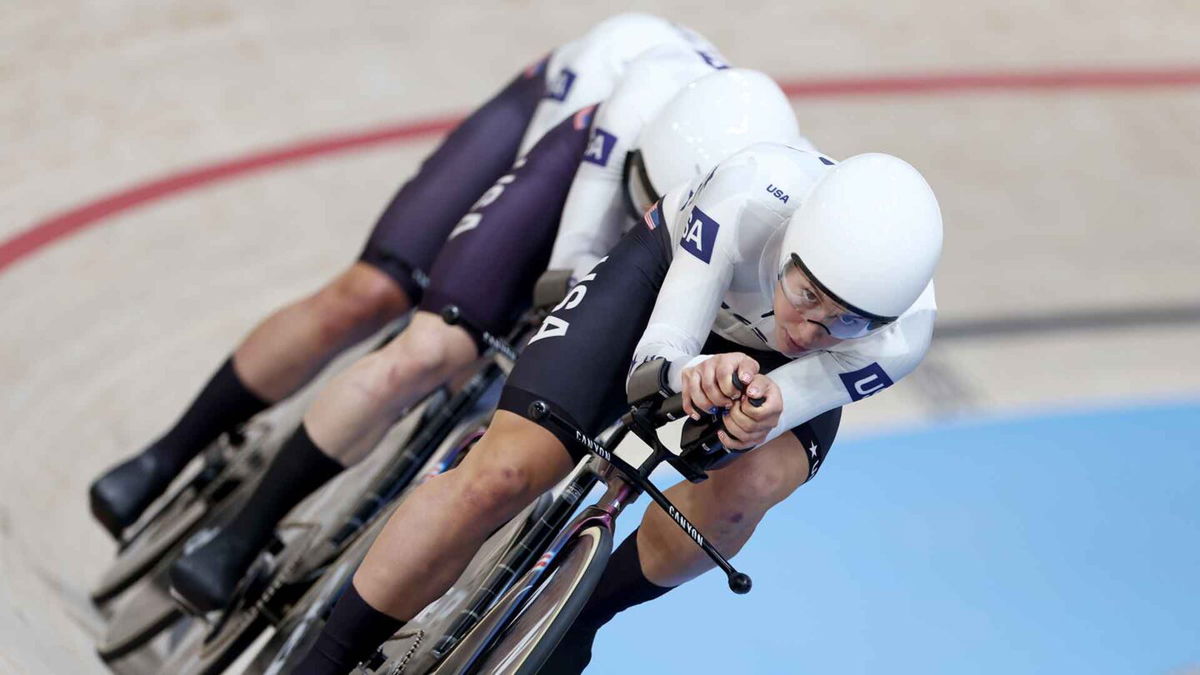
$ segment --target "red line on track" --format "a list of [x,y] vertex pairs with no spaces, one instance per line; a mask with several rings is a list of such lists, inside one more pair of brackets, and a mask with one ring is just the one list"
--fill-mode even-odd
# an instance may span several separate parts
[[[250,173],[314,158],[387,143],[428,137],[448,132],[457,121],[458,117],[444,117],[393,125],[360,132],[345,133],[297,143],[167,175],[94,200],[41,221],[0,244],[0,272],[44,247],[115,215],[170,196]],[[805,80],[781,84],[790,98],[809,98],[851,95],[924,94],[988,90],[1044,90],[1190,86],[1200,85],[1200,67],[1146,70],[1018,72],[1004,73],[910,75]]]

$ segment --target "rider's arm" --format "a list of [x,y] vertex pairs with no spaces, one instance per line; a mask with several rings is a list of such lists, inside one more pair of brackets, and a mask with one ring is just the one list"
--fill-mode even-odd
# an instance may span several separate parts
[[[679,234],[673,258],[645,331],[635,351],[633,366],[654,358],[662,358],[671,362],[668,385],[675,391],[682,391],[682,370],[705,359],[700,353],[731,280],[735,266],[743,256],[738,245],[738,220],[746,201],[744,185],[751,168],[723,163],[704,181],[690,201],[686,201],[680,211],[667,217],[678,224],[672,229]],[[664,204],[679,203],[678,195],[669,195]]]
[[629,100],[630,85],[624,81],[609,99],[600,105],[593,121],[588,144],[577,170],[564,207],[559,229],[551,254],[549,269],[572,269],[574,279],[580,279],[617,243],[629,218],[623,194],[622,172],[626,155],[644,121]]
[[623,170],[627,154],[635,145],[638,135],[651,116],[687,81],[707,71],[701,60],[691,50],[681,54],[678,47],[669,45],[652,49],[630,62],[611,96],[600,105],[594,119],[588,145],[577,170],[565,204],[559,229],[551,254],[549,269],[572,269],[576,280],[584,277],[599,259],[606,255],[633,221],[626,204]]
[[783,409],[778,424],[770,431],[764,443],[826,411],[875,394],[912,372],[921,361],[929,347],[936,310],[932,303],[932,285],[926,292],[929,297],[928,306],[912,308],[891,326],[868,337],[844,342],[833,349],[806,356],[780,367],[766,375],[778,385],[782,397]]
[[[548,269],[571,269],[574,280],[581,279],[611,248],[619,238],[628,216],[620,193],[621,183],[620,171],[624,153],[618,158],[615,148],[605,152],[607,131],[600,127],[598,118],[593,125],[588,147],[576,173],[565,204],[559,228],[552,251]],[[610,169],[612,163],[617,165],[615,176]]]
[[544,134],[580,109],[597,104],[610,96],[619,78],[619,68],[613,64],[604,43],[596,40],[590,33],[557,48],[538,66],[544,70],[545,90],[528,125],[520,150],[521,156],[529,151]]

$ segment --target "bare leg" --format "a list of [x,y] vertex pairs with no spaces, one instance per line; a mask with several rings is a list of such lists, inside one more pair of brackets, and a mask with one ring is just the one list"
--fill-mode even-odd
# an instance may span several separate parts
[[391,277],[371,265],[358,261],[314,294],[276,311],[256,327],[237,348],[234,355],[235,371],[247,387],[265,400],[276,402],[285,398],[307,383],[326,364],[343,349],[367,337],[410,308],[412,302]]
[[460,327],[446,325],[440,317],[430,312],[418,311],[407,328],[385,347],[364,357],[334,378],[321,391],[304,417],[304,426],[320,450],[346,466],[356,463],[372,449],[404,410],[478,357],[477,347],[467,332]]
[[[809,473],[808,456],[798,439],[787,432],[764,446],[746,454],[727,467],[710,473],[709,479],[699,484],[683,482],[667,490],[666,494],[682,513],[724,554],[731,557],[746,543],[766,512],[807,480]],[[662,587],[677,586],[714,567],[713,563],[661,509],[652,507],[647,510],[637,535],[637,542],[643,574],[651,583]]]
[[476,359],[476,345],[462,328],[447,326],[437,315],[418,311],[407,329],[383,348],[366,356],[329,382],[320,392],[300,429],[284,444],[246,504],[219,535],[175,563],[169,573],[175,591],[204,611],[223,607],[232,596],[237,583],[286,512],[346,467],[366,456],[404,409],[460,368]]
[[223,432],[233,428],[307,383],[332,357],[347,346],[370,335],[411,306],[408,298],[392,278],[365,263],[357,263],[313,295],[279,310],[259,325],[240,345],[233,356],[222,365],[172,427],[145,450],[105,472],[90,486],[89,499],[93,515],[115,536],[134,522],[188,462]]
[[409,619],[447,591],[488,536],[496,528],[515,515],[531,501],[564,477],[573,467],[569,456],[557,438],[536,424],[506,411],[498,411],[490,428],[458,468],[433,478],[413,491],[393,515],[354,576],[354,584],[361,596],[373,607],[395,618]]

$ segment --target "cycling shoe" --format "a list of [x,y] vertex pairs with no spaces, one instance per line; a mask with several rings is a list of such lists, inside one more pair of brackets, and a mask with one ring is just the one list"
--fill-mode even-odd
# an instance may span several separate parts
[[194,610],[208,612],[225,608],[233,597],[238,585],[260,552],[260,548],[223,530],[209,541],[175,561],[170,568],[169,575],[172,591]]
[[92,483],[89,490],[90,506],[92,514],[114,538],[119,538],[123,530],[134,523],[151,503],[165,491],[173,478],[155,457],[142,453],[112,468]]

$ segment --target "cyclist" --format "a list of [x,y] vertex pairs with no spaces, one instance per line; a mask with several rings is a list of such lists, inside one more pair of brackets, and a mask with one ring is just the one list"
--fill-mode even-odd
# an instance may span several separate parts
[[[298,390],[342,349],[366,337],[424,300],[434,261],[455,226],[475,201],[551,128],[582,107],[605,98],[627,62],[650,47],[670,43],[708,50],[707,44],[693,34],[654,16],[624,13],[600,23],[580,39],[562,46],[515,78],[503,90],[463,121],[422,165],[417,174],[402,186],[377,222],[358,260],[312,295],[276,311],[253,330],[222,365],[173,427],[144,451],[103,474],[90,488],[92,513],[115,536],[135,521],[185,465],[216,437]],[[429,370],[438,370],[440,353],[422,354]]]
[[[621,374],[631,365],[658,358],[670,361],[667,388],[682,393],[690,416],[706,410],[727,410],[722,441],[730,448],[752,449],[699,484],[681,483],[666,493],[697,529],[728,554],[741,549],[767,510],[817,473],[837,432],[841,406],[877,393],[914,370],[928,348],[936,310],[932,274],[941,249],[942,227],[937,199],[921,175],[904,161],[884,154],[856,155],[839,164],[816,152],[770,143],[754,145],[720,163],[714,171],[666,194],[645,215],[644,226],[635,228],[579,282],[530,341],[506,385],[491,427],[459,467],[428,481],[409,494],[371,548],[298,673],[342,673],[448,588],[489,533],[570,471],[576,445],[526,417],[535,399],[594,435],[625,409]],[[579,673],[589,660],[594,633],[619,611],[659,596],[710,568],[713,563],[659,509],[649,509],[639,529],[615,550],[590,600],[542,672]],[[731,380],[736,375],[749,397],[766,399],[761,407],[749,406]],[[686,101],[693,110],[705,101]]]
[[[364,358],[334,379],[318,396],[297,433],[285,445],[248,502],[217,536],[176,562],[170,572],[173,589],[198,610],[223,608],[278,522],[299,501],[347,465],[357,462],[373,447],[402,410],[460,368],[473,362],[484,347],[480,334],[445,325],[436,313],[449,304],[458,305],[468,322],[492,333],[506,333],[530,297],[535,277],[545,268],[561,213],[576,214],[565,218],[561,256],[574,260],[612,245],[628,220],[620,198],[624,145],[616,139],[633,139],[646,119],[678,89],[703,76],[728,72],[718,88],[726,95],[743,95],[765,89],[777,105],[770,114],[739,115],[741,126],[720,136],[727,155],[753,139],[797,137],[795,119],[779,87],[758,73],[725,70],[710,50],[697,51],[695,40],[652,47],[627,64],[613,92],[594,114],[586,108],[545,135],[513,168],[485,193],[455,228],[436,264],[413,324],[392,345]],[[668,180],[687,179],[702,165],[715,162],[698,156],[695,162],[673,168],[684,171]],[[643,169],[631,166],[629,173],[642,185]]]

